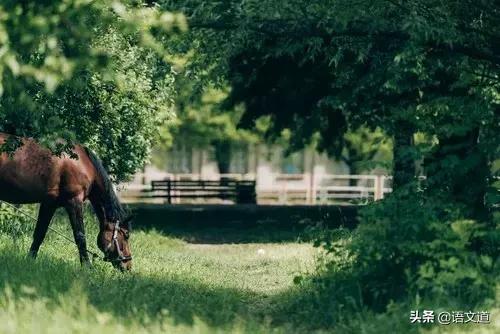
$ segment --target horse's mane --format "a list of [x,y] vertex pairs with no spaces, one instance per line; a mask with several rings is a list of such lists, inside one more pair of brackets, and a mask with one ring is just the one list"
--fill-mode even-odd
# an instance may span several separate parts
[[[106,170],[103,165],[102,161],[96,156],[96,154],[86,147],[84,147],[85,150],[101,178],[104,185],[104,192],[101,196],[104,203],[104,207],[106,218],[111,221],[119,220],[120,221],[126,221],[126,212],[119,200],[114,189],[113,184]],[[130,226],[127,227],[130,229]]]

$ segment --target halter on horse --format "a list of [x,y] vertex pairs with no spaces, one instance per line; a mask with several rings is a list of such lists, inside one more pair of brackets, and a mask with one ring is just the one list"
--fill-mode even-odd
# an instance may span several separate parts
[[[0,200],[15,204],[40,203],[39,213],[30,251],[31,256],[36,257],[40,246],[44,239],[51,220],[57,207],[64,207],[68,213],[75,241],[78,247],[81,263],[89,262],[83,220],[83,203],[88,199],[91,203],[99,221],[100,230],[98,235],[97,244],[104,254],[106,260],[112,263],[115,267],[125,270],[131,268],[132,258],[128,241],[130,230],[130,223],[131,217],[127,216],[117,197],[110,179],[100,160],[87,148],[77,145],[73,149],[76,159],[71,158],[65,154],[60,157],[54,155],[47,149],[40,146],[35,140],[28,138],[15,138],[21,140],[22,145],[10,156],[6,153],[0,154]],[[0,146],[13,136],[0,133]]]
[[[129,260],[133,260],[131,255],[124,255],[122,251],[118,242],[118,231],[122,231],[124,234],[126,240],[128,240],[129,236],[129,234],[127,230],[122,230],[120,226],[119,227],[120,222],[118,220],[114,225],[114,227],[112,241],[117,251],[117,257],[113,258],[109,258],[107,255],[104,257],[104,261],[110,262],[112,263],[121,262]],[[110,244],[108,247],[112,246]]]

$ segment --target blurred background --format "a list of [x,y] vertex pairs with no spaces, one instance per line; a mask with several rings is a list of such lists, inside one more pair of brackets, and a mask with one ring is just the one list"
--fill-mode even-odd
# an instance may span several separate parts
[[[242,110],[241,105],[226,111],[221,107],[229,89],[206,89],[196,101],[192,101],[192,86],[181,86],[174,108],[177,118],[166,127],[167,139],[153,148],[150,162],[133,176],[131,181],[120,184],[118,188],[121,197],[128,202],[161,202],[163,199],[153,199],[143,195],[145,191],[151,190],[151,182],[160,180],[193,181],[230,179],[255,181],[256,198],[257,204],[308,204],[357,203],[380,199],[391,190],[392,140],[379,129],[371,130],[363,126],[354,131],[349,131],[344,135],[342,147],[336,155],[317,148],[317,137],[301,147],[294,147],[291,130],[287,129],[272,137],[267,135],[270,125],[270,118],[262,117],[257,120],[255,126],[249,129],[240,127]],[[177,198],[173,203],[232,203],[228,199],[199,197],[195,198]]]

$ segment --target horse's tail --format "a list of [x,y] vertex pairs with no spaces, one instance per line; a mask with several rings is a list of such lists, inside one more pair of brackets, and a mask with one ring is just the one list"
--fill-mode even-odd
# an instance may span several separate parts
[[108,174],[102,162],[93,151],[86,147],[84,147],[85,151],[90,159],[99,176],[100,176],[104,186],[104,191],[101,195],[101,198],[104,204],[104,209],[107,220],[112,221],[118,220],[122,221],[126,221],[126,213],[117,196],[111,179]]

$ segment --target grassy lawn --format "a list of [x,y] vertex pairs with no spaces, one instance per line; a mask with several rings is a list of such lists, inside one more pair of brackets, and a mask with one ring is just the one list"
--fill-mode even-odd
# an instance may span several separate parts
[[[308,297],[316,292],[305,285],[297,285],[292,282],[297,275],[315,273],[319,251],[308,242],[298,242],[300,231],[290,232],[271,227],[260,226],[243,230],[235,228],[214,228],[186,229],[166,227],[161,230],[135,230],[132,237],[134,261],[132,273],[119,273],[107,263],[96,261],[92,268],[82,268],[77,259],[76,247],[51,232],[42,246],[38,259],[34,261],[25,256],[31,240],[31,230],[25,226],[10,229],[0,225],[0,333],[193,333],[298,333],[321,332],[346,333],[413,333],[424,331],[435,333],[497,333],[500,327],[500,308],[492,308],[492,324],[480,326],[422,326],[410,325],[408,319],[410,307],[404,305],[391,312],[377,314],[363,308],[355,313],[345,312],[341,314],[342,321],[335,324],[318,324],[313,316],[322,312],[332,312]],[[88,241],[93,247],[97,230],[93,218],[87,217]],[[67,235],[72,235],[65,217],[58,216],[53,226]]]
[[[76,247],[61,239],[51,231],[42,247],[38,259],[34,261],[24,257],[32,239],[29,233],[19,236],[12,233],[0,235],[0,262],[2,266],[0,273],[0,333],[36,332],[116,332],[120,333],[137,332],[266,332],[270,331],[287,332],[292,327],[282,309],[296,288],[292,280],[298,274],[314,272],[317,250],[307,243],[299,243],[295,241],[267,242],[261,235],[260,242],[228,243],[216,238],[217,243],[199,242],[188,234],[184,237],[178,230],[174,238],[164,232],[137,230],[133,235],[134,267],[132,273],[119,273],[102,261],[96,261],[92,268],[82,268],[77,259]],[[94,246],[96,231],[94,222],[87,222],[88,243]],[[66,219],[58,217],[54,227],[71,235]],[[217,231],[207,231],[208,235]]]

